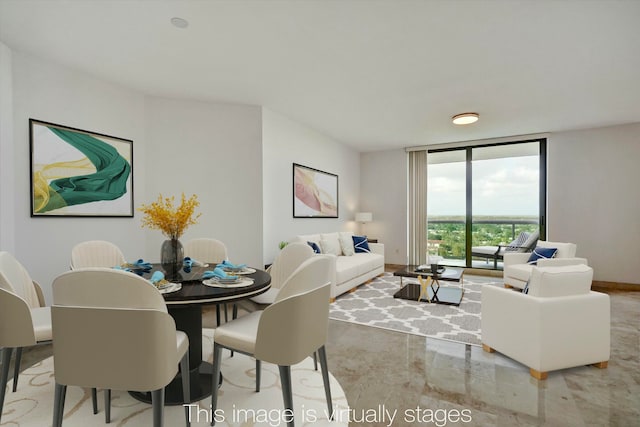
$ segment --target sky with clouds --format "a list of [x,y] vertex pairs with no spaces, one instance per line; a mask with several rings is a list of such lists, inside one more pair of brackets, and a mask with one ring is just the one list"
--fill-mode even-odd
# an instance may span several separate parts
[[[473,176],[473,215],[493,216],[538,216],[539,204],[539,156],[523,156],[516,157],[472,161]],[[451,215],[465,215],[465,163],[461,162],[428,164],[428,184],[427,207],[428,216]]]

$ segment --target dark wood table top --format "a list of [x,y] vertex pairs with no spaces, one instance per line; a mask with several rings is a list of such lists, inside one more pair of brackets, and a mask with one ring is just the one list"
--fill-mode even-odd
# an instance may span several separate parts
[[[216,265],[215,263],[205,267],[192,267],[191,272],[180,271],[181,280],[171,280],[182,283],[182,287],[179,291],[163,294],[165,300],[167,305],[181,305],[231,302],[255,296],[267,291],[270,286],[271,278],[269,274],[262,270],[255,269],[255,273],[241,275],[254,280],[254,284],[244,287],[215,287],[207,286],[202,283],[202,276],[205,271],[212,271]],[[141,276],[148,280],[155,271],[163,271],[160,264],[153,264],[152,271],[145,273]]]

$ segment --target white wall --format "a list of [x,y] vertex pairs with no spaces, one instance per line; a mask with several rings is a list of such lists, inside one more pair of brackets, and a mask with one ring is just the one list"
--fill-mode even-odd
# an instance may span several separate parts
[[627,125],[552,134],[549,139],[548,150],[548,240],[576,242],[578,256],[587,258],[594,271],[594,280],[640,284],[637,266],[640,255],[640,199],[637,186],[640,182],[640,124]]
[[[198,223],[190,227],[181,239],[183,243],[191,238],[202,237],[217,238],[226,244],[231,262],[262,266],[262,167],[261,108],[253,106],[219,104],[149,97],[146,102],[146,132],[149,143],[146,158],[140,160],[146,163],[146,193],[139,199],[139,203],[151,203],[161,193],[165,196],[176,196],[177,202],[183,192],[188,197],[196,193],[201,206],[196,210],[202,213]],[[163,235],[156,230],[147,232],[147,258],[158,260]]]
[[[637,273],[636,263],[640,258],[640,246],[637,241],[640,236],[640,198],[636,187],[640,181],[640,124],[625,125],[551,134],[548,139],[548,195],[547,232],[549,241],[569,241],[577,244],[577,255],[588,259],[593,268],[595,280],[639,284],[640,278]],[[407,257],[406,244],[396,240],[393,234],[389,235],[389,229],[406,230],[406,201],[394,200],[399,209],[390,209],[385,200],[394,197],[393,189],[402,190],[406,198],[406,162],[402,168],[401,154],[393,151],[362,154],[362,183],[361,202],[362,208],[373,212],[375,222],[368,228],[370,236],[375,234],[385,243],[386,263],[404,263]],[[400,257],[388,250],[391,245],[400,246]]]
[[[13,207],[15,214],[13,224],[16,238],[15,255],[25,266],[34,278],[42,284],[46,297],[50,302],[50,284],[56,275],[68,269],[71,248],[80,241],[94,239],[103,239],[112,241],[121,247],[126,256],[135,256],[144,250],[143,232],[135,218],[74,218],[30,217],[30,183],[29,117],[54,123],[133,140],[134,159],[144,159],[144,96],[120,86],[105,82],[87,75],[13,50],[12,61],[14,130],[15,194]],[[135,162],[134,167],[134,198],[137,202],[144,193],[144,162]]]
[[[360,164],[359,153],[335,140],[271,110],[263,109],[263,158],[264,230],[264,263],[271,263],[278,252],[278,242],[287,241],[299,234],[355,230],[354,216],[357,210],[360,186]],[[339,218],[293,218],[292,167],[293,162],[338,175],[339,187]]]
[[385,262],[392,264],[404,264],[408,263],[407,246],[407,179],[408,169],[407,154],[404,149],[364,153],[360,154],[361,164],[360,210],[373,213],[373,221],[365,225],[366,234],[372,238],[376,238],[385,245]]
[[13,101],[12,56],[11,50],[7,46],[0,42],[0,167],[2,183],[0,187],[0,250],[14,252],[15,248],[14,216],[14,200],[16,192],[14,182],[15,169],[14,164],[13,121]]

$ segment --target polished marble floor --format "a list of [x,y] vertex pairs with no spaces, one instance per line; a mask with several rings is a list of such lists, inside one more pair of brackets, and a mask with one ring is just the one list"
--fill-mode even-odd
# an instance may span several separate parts
[[[352,411],[341,415],[350,417],[352,426],[439,426],[640,426],[640,334],[638,324],[640,309],[640,292],[611,292],[611,357],[608,368],[580,367],[550,373],[547,381],[538,381],[530,377],[527,368],[497,353],[487,354],[478,347],[335,321],[330,322],[327,350],[330,370],[345,390]],[[24,352],[22,368],[51,355],[51,347],[46,345]],[[213,313],[209,311],[205,324],[212,323]]]
[[[497,353],[486,353],[479,347],[383,330],[336,321],[331,321],[328,353],[330,370],[343,386],[355,418],[382,406],[390,412],[398,410],[393,426],[419,425],[414,422],[416,413],[424,415],[422,425],[517,426],[640,426],[640,334],[638,324],[640,309],[640,292],[612,292],[611,355],[608,368],[582,367],[550,372],[547,381],[539,381],[530,377],[528,368]],[[388,418],[382,422],[358,422],[351,425],[389,425]],[[461,415],[457,423],[440,421],[447,415]]]

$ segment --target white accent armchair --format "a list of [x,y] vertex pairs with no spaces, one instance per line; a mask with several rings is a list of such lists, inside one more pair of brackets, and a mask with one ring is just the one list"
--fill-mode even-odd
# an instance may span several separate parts
[[531,376],[538,379],[546,379],[548,371],[592,364],[600,368],[606,368],[610,355],[610,304],[608,295],[590,291],[594,271],[586,265],[573,265],[550,267],[533,267],[528,294],[493,286],[484,286],[482,290],[481,317],[482,341],[485,352],[497,351],[529,367]]
[[[505,287],[510,287],[519,289],[523,289],[531,276],[533,265],[527,263],[531,253],[511,253],[507,252],[503,254],[504,268],[504,281]],[[548,259],[540,259],[536,262],[538,267],[557,266],[573,265],[582,264],[587,265],[588,261],[584,258],[579,258],[575,256],[576,252],[576,245],[573,243],[567,243],[543,241],[538,241],[536,246],[546,248],[557,248],[557,252],[554,258]]]

